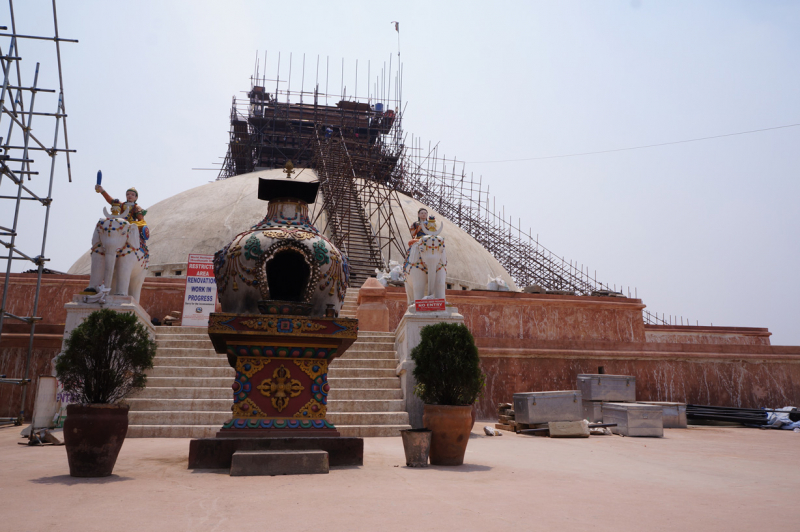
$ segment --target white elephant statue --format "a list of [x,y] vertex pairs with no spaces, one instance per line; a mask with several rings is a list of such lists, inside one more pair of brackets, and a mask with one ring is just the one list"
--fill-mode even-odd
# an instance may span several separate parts
[[120,215],[111,214],[104,208],[105,218],[98,221],[92,238],[90,287],[84,292],[97,292],[101,285],[111,288],[111,295],[130,295],[138,303],[147,268],[148,258],[141,246],[140,227],[126,221],[127,209]]
[[383,271],[377,268],[375,268],[376,278],[384,287],[388,287],[388,281],[390,278],[390,274],[385,271]]
[[389,264],[389,276],[391,281],[398,283],[403,282],[404,280],[403,268],[401,264],[396,261],[390,259]]
[[421,226],[425,235],[411,245],[403,270],[405,277],[405,286],[409,305],[413,305],[415,300],[428,299],[445,299],[446,269],[447,262],[444,238],[440,236],[443,226],[443,222],[437,223],[434,217],[429,217],[428,221]]
[[487,286],[486,289],[493,291],[509,291],[510,289],[508,285],[500,276],[494,277],[488,276]]
[[400,286],[404,281],[403,265],[396,261],[390,259],[388,269],[381,270],[377,268],[375,269],[376,275],[376,279],[385,287],[390,284]]

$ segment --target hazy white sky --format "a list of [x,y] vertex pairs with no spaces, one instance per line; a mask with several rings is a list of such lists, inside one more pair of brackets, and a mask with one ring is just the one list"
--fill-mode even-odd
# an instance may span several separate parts
[[[231,97],[248,89],[256,51],[269,51],[271,60],[281,51],[283,78],[288,54],[294,53],[293,84],[305,52],[308,91],[317,54],[339,68],[345,57],[345,84],[354,86],[356,58],[359,62],[360,87],[366,86],[366,62],[375,69],[397,51],[397,36],[390,21],[400,21],[407,131],[440,144],[440,152],[469,162],[467,170],[484,176],[499,204],[533,230],[550,250],[595,269],[600,281],[637,288],[648,309],[716,325],[770,327],[773,344],[800,344],[799,211],[800,127],[633,151],[520,162],[478,163],[486,161],[542,157],[639,146],[800,123],[800,2],[597,1],[575,2],[322,2],[58,1],[60,34],[81,41],[61,46],[72,156],[73,184],[58,167],[47,252],[53,269],[65,271],[85,250],[104,202],[92,190],[97,169],[103,169],[105,186],[116,196],[134,184],[144,207],[215,178],[215,172],[191,170],[216,164],[225,155]],[[19,33],[50,33],[50,0],[15,2]],[[39,86],[54,88],[52,43],[20,42],[21,56],[42,62]],[[42,208],[30,204],[23,213],[24,233],[36,235]],[[25,236],[20,241],[37,255],[37,240]],[[56,105],[41,94],[41,111]],[[3,6],[0,15],[5,25],[9,8]],[[32,80],[31,63],[22,78]],[[4,179],[0,193],[10,192]]]

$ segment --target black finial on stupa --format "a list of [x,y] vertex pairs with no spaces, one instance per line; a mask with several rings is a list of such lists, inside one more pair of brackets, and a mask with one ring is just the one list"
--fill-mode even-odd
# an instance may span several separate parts
[[[259,178],[258,198],[265,201],[269,201],[280,198],[283,199],[296,199],[311,204],[315,202],[319,186],[319,182],[304,182],[288,179],[269,179]],[[294,168],[290,160],[286,165],[284,172],[290,177]]]

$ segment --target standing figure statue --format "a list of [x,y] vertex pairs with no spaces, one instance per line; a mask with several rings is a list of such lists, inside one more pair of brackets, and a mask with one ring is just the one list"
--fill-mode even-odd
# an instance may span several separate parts
[[112,207],[110,215],[104,207],[105,218],[100,219],[96,225],[92,240],[90,285],[81,293],[86,294],[100,293],[102,289],[110,290],[112,295],[130,295],[138,302],[149,259],[149,253],[145,242],[149,237],[149,230],[144,219],[146,211],[137,204],[138,194],[134,187],[127,190],[125,204],[113,198],[98,184],[95,188]]
[[425,234],[422,228],[423,224],[427,224],[428,215],[428,211],[424,208],[420,208],[418,211],[418,220],[413,223],[409,228],[411,235],[412,239],[408,243],[409,247],[415,243]]
[[443,226],[443,221],[437,222],[434,216],[429,216],[426,208],[420,208],[418,212],[418,220],[409,227],[412,238],[409,242],[408,257],[403,267],[408,304],[412,305],[415,300],[428,299],[444,299],[446,284],[446,267],[447,263],[444,238],[440,236]]
[[101,194],[104,198],[112,207],[112,213],[115,207],[121,210],[129,209],[126,220],[140,228],[141,236],[141,246],[148,259],[149,257],[145,241],[149,239],[149,230],[144,219],[147,211],[141,208],[137,203],[138,197],[138,193],[134,187],[129,188],[126,192],[126,202],[122,203],[117,199],[112,199],[100,184],[95,186],[95,191]]

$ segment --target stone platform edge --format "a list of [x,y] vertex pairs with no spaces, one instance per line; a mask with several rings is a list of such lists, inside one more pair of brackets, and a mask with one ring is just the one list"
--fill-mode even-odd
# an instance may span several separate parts
[[363,439],[355,437],[287,437],[251,438],[241,437],[239,438],[206,438],[194,439],[190,441],[188,469],[230,469],[233,455],[237,451],[246,451],[269,450],[277,451],[290,450],[322,450],[329,453],[329,467],[352,466],[363,466],[364,446]]

